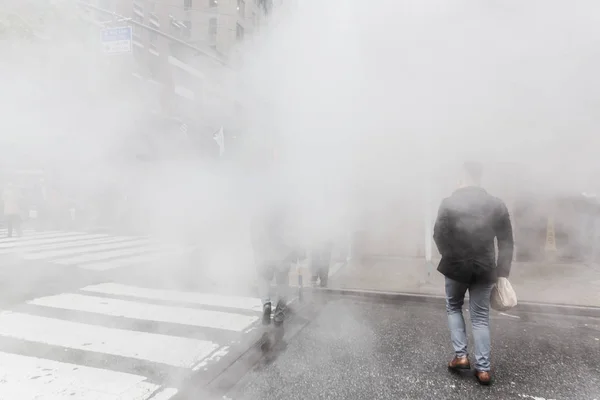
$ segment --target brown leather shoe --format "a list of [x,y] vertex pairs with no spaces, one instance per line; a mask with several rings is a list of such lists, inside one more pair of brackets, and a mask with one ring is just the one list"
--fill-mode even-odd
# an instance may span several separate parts
[[470,369],[470,363],[467,355],[462,357],[455,356],[452,360],[448,365],[448,368],[452,370],[465,370]]
[[475,371],[475,376],[478,381],[481,385],[486,385],[486,386],[491,384],[491,373],[488,371]]

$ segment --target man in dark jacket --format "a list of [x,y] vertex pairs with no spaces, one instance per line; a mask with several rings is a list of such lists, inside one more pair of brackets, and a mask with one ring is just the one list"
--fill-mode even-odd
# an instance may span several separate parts
[[[464,164],[464,177],[461,187],[450,196],[442,201],[434,229],[434,239],[442,258],[437,270],[445,276],[446,305],[452,342],[455,352],[455,357],[449,364],[449,369],[470,369],[470,363],[468,357],[466,328],[462,312],[462,308],[466,291],[469,291],[470,314],[473,333],[476,377],[481,384],[491,383],[490,364],[490,351],[489,312],[491,291],[498,277],[508,277],[510,272],[514,246],[510,217],[506,206],[503,201],[492,196],[479,186],[482,172],[481,165],[474,163]],[[495,238],[498,246],[498,259],[496,264]]]

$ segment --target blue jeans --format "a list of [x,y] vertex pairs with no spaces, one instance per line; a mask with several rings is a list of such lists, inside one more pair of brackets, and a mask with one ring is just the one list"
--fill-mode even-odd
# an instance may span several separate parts
[[492,289],[495,284],[485,283],[466,284],[446,278],[445,284],[446,298],[446,306],[452,343],[457,357],[468,356],[467,345],[467,338],[466,327],[462,312],[466,291],[469,291],[469,307],[474,343],[475,368],[479,371],[490,371],[490,361],[491,343],[489,326],[490,298]]

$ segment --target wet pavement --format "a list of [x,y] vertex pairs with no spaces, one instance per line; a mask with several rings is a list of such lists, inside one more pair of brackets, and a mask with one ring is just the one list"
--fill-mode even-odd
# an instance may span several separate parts
[[481,387],[471,373],[456,375],[447,371],[446,363],[452,355],[444,309],[436,305],[423,303],[384,304],[350,299],[337,298],[325,304],[319,314],[294,337],[288,340],[287,347],[269,365],[259,364],[246,375],[225,397],[232,400],[305,399],[458,399],[600,399],[600,318],[532,314],[506,315],[494,313],[492,320],[494,384],[490,387]]
[[[107,398],[157,400],[224,399],[246,400],[259,399],[449,399],[461,398],[544,399],[600,399],[600,318],[525,313],[493,316],[495,386],[482,389],[471,376],[450,375],[445,366],[451,353],[443,305],[438,301],[417,303],[387,299],[387,304],[374,297],[368,300],[305,289],[305,302],[293,304],[297,313],[286,323],[285,343],[266,360],[255,346],[261,332],[258,322],[261,307],[251,284],[254,270],[238,267],[236,283],[218,284],[220,280],[200,268],[199,260],[172,258],[151,263],[127,265],[118,260],[114,268],[99,271],[44,261],[33,251],[2,255],[0,314],[0,359],[3,363],[0,397],[52,399],[67,390],[83,398],[98,389],[91,381],[114,389]],[[121,384],[109,386],[115,380]]]

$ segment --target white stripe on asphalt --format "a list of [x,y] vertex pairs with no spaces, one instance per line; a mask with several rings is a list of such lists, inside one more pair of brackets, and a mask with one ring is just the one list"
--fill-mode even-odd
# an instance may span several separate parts
[[[24,238],[32,236],[50,235],[54,235],[68,233],[76,233],[81,234],[85,232],[60,231],[54,230],[42,231],[38,231],[30,229],[27,229],[22,231],[24,235],[23,237]],[[0,235],[8,234],[6,230],[2,231],[0,229]],[[3,240],[10,239],[14,239],[14,237],[12,238],[3,238]],[[26,234],[28,235],[26,237],[25,234]]]
[[0,399],[23,400],[65,400],[69,399],[84,400],[147,400],[160,386],[146,382],[146,378],[142,376],[44,359],[0,352]]
[[[0,244],[0,249],[4,249],[26,247],[34,245],[38,245],[56,243],[60,243],[70,241],[77,241],[83,239],[87,239],[107,237],[110,235],[104,234],[66,234],[56,238],[41,239],[37,239],[24,242],[18,242],[7,244]],[[76,237],[71,237],[76,235]]]
[[84,247],[75,247],[51,251],[39,252],[23,255],[24,260],[36,260],[69,256],[78,255],[85,253],[104,251],[150,244],[148,239],[139,239],[125,242],[121,241],[119,243],[99,244],[92,244],[88,246],[86,242]]
[[0,239],[0,243],[8,243],[20,240],[25,240],[33,238],[49,237],[53,237],[58,233],[54,232],[47,232],[43,233],[32,231],[30,232],[24,231],[22,236],[16,236],[14,233],[12,237],[6,237],[7,233],[0,232],[0,236],[2,236]]
[[162,255],[156,254],[149,255],[141,255],[137,256],[129,257],[125,259],[111,260],[102,262],[98,262],[85,264],[78,267],[89,270],[99,271],[103,271],[134,265],[136,264],[149,263],[156,261]]
[[179,302],[212,306],[224,307],[255,311],[262,311],[261,299],[248,297],[229,296],[192,292],[185,292],[169,290],[156,289],[137,287],[114,283],[104,283],[85,287],[80,290],[84,291],[114,295],[119,295],[149,299]]
[[132,256],[147,253],[152,253],[158,250],[157,246],[140,246],[135,248],[98,253],[83,254],[81,255],[69,258],[65,258],[51,261],[54,263],[65,265],[76,265],[82,263],[105,260],[113,258]]
[[[10,238],[5,236],[9,234],[8,233],[7,229],[0,229],[0,236],[4,236],[1,238],[0,237],[0,242],[2,241],[15,239],[15,237]],[[22,230],[23,235],[27,234],[28,235],[35,234],[36,232],[37,231],[29,230]],[[13,230],[13,234],[15,234],[17,230]]]
[[56,237],[73,236],[82,235],[85,233],[76,233],[70,232],[72,233],[65,234],[65,232],[54,232],[38,233],[34,232],[29,234],[25,233],[20,237],[14,236],[10,238],[4,238],[0,239],[0,244],[6,244],[18,242],[27,242],[32,240],[47,239]]
[[120,237],[122,238],[108,237],[110,238],[92,239],[78,240],[71,242],[67,242],[55,244],[50,244],[42,245],[20,248],[18,250],[12,249],[6,249],[0,250],[0,254],[6,254],[18,252],[21,253],[29,253],[40,252],[46,250],[55,250],[78,247],[96,244],[103,244],[110,243],[123,242],[127,240],[132,240],[135,238],[128,238]]
[[241,332],[257,321],[257,317],[226,312],[202,310],[179,307],[173,307],[92,296],[65,293],[59,295],[40,298],[32,300],[28,304],[62,309],[95,313],[112,316],[171,323]]
[[178,367],[190,368],[196,363],[212,353],[218,346],[214,342],[158,334],[103,327],[13,312],[1,312],[0,317],[0,335],[35,342],[79,350],[95,352],[166,364]]

